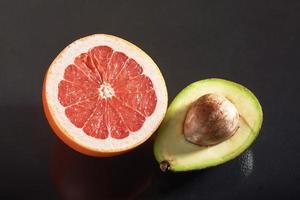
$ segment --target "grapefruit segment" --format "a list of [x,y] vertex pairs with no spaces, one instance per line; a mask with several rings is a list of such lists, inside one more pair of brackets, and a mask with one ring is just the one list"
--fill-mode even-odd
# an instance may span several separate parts
[[109,131],[111,135],[111,137],[117,139],[121,139],[126,137],[129,135],[129,131],[127,127],[124,122],[124,120],[114,107],[110,101],[107,105],[107,116],[109,127]]
[[120,72],[117,77],[117,79],[113,80],[112,81],[113,85],[117,88],[121,86],[122,86],[126,85],[129,81],[134,79],[141,75],[143,71],[142,67],[137,64],[133,59],[128,59],[128,61],[126,62],[124,67]]
[[128,58],[124,53],[118,52],[114,52],[108,66],[108,71],[111,72],[106,75],[108,76],[106,81],[109,82],[119,81],[120,80],[116,79],[118,74],[119,74],[123,67],[124,67],[125,63]]
[[98,96],[91,98],[70,106],[65,109],[65,113],[66,115],[75,126],[79,128],[82,128],[83,126],[92,114],[97,105],[98,97]]
[[87,53],[83,53],[81,54],[75,58],[74,63],[89,79],[93,80],[97,83],[101,83],[103,82],[101,77],[97,70],[96,66],[92,60],[92,59]]
[[156,107],[157,102],[157,98],[155,93],[154,90],[149,90],[145,92],[141,99],[141,106],[139,107],[140,109],[143,108],[144,114],[146,116],[150,116],[154,111]]
[[96,68],[103,82],[107,80],[108,66],[108,64],[113,54],[113,52],[112,48],[105,46],[100,46],[92,48],[89,52],[89,57],[90,57],[92,61],[94,66],[96,66]]
[[73,83],[81,85],[86,87],[90,87],[91,86],[97,88],[98,86],[98,82],[93,81],[89,76],[83,73],[79,68],[72,64],[73,65],[70,65],[65,69],[64,78],[66,80]]
[[147,77],[143,75],[140,75],[130,80],[127,80],[127,82],[122,84],[123,85],[116,85],[116,94],[121,100],[123,102],[127,105],[131,107],[134,107],[145,116],[150,116],[153,112],[156,106],[157,102],[157,100],[155,92],[151,80]]
[[127,128],[132,132],[134,132],[140,129],[143,124],[145,120],[145,117],[137,110],[132,107],[126,106],[126,104],[121,102],[115,98],[113,98],[111,102],[112,107],[116,108],[117,113],[118,112]]
[[51,65],[46,75],[43,90],[43,103],[46,115],[55,133],[66,143],[73,148],[88,155],[105,156],[119,154],[127,151],[137,146],[146,140],[157,129],[163,118],[167,107],[167,93],[165,83],[159,69],[150,57],[137,47],[123,39],[107,35],[92,35],[74,42],[61,52]]
[[143,70],[142,68],[135,60],[131,59],[130,59],[128,63],[127,62],[126,70],[124,75],[130,79],[131,78],[133,78],[141,74],[142,74]]
[[83,128],[83,131],[88,135],[96,138],[103,139],[107,138],[109,133],[108,132],[108,131],[105,114],[106,112],[106,108],[107,102],[103,100],[99,99],[98,100],[96,103],[97,105],[96,107],[92,112],[90,116],[87,120]]
[[91,97],[92,97],[96,96],[97,91],[98,91],[96,87],[90,86],[85,85],[85,87],[78,84],[74,83],[64,80],[63,80],[59,83],[58,88],[58,99],[60,103],[64,106],[69,106],[71,105],[87,99]]
[[130,93],[143,93],[144,91],[153,90],[153,86],[152,82],[149,77],[148,77],[144,75],[138,75],[133,78],[125,80],[119,82],[115,82],[115,84],[113,85],[117,93],[125,93],[123,92]]

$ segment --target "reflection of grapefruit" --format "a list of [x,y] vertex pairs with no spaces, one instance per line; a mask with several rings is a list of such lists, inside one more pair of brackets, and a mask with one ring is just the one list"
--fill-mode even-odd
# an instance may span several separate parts
[[78,40],[72,43],[59,54],[49,68],[44,81],[43,92],[43,103],[45,112],[48,120],[55,133],[67,144],[78,151],[89,155],[100,156],[109,156],[119,154],[133,148],[147,140],[157,128],[161,122],[165,114],[167,105],[167,93],[164,80],[157,66],[149,56],[136,46],[124,40],[114,36],[100,34],[89,36]]
[[153,142],[149,140],[137,148],[132,153],[115,157],[100,159],[84,156],[68,148],[59,141],[55,143],[52,154],[52,158],[50,164],[52,179],[59,199],[66,200],[91,200],[110,199],[119,200],[140,199],[139,196],[144,194],[147,189],[151,187],[152,181],[155,177],[155,173],[158,172],[155,161],[152,155]]

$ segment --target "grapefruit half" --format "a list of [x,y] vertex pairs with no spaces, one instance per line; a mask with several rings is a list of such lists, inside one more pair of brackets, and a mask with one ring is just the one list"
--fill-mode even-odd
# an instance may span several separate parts
[[111,35],[97,34],[82,38],[73,42],[62,51],[55,59],[50,66],[45,76],[42,95],[44,110],[50,125],[59,138],[72,148],[84,154],[95,156],[110,156],[120,154],[132,149],[141,144],[149,138],[159,126],[166,112],[167,106],[167,91],[164,79],[159,69],[152,59],[144,52],[136,46],[125,40]]

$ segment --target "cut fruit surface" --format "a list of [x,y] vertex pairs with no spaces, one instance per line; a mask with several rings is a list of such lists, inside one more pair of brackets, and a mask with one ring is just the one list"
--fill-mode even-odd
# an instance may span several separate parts
[[[163,122],[158,131],[158,134],[154,144],[154,153],[157,160],[160,164],[161,170],[183,171],[196,170],[218,165],[234,158],[247,149],[254,140],[258,134],[262,125],[263,115],[260,104],[256,97],[246,88],[236,83],[221,79],[214,78],[199,81],[191,84],[180,92],[171,103]],[[186,115],[189,109],[198,98],[210,93],[222,95],[234,104],[239,114],[238,128],[234,135],[222,142],[212,146],[201,146],[190,143],[185,138],[183,132],[183,127]]]
[[85,154],[99,156],[107,156],[121,153],[133,148],[145,141],[157,129],[165,114],[167,106],[167,92],[164,80],[158,68],[151,58],[136,46],[118,37],[101,34],[90,36],[77,40],[64,49],[57,57],[51,65],[48,70],[45,78],[43,90],[43,102],[44,108],[47,118],[55,133],[66,143],[73,148]]

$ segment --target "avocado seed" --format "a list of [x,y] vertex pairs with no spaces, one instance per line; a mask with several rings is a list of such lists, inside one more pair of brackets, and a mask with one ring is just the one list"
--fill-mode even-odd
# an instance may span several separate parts
[[184,126],[183,130],[185,138],[188,142],[202,146],[207,146],[214,145],[220,143],[224,141],[230,137],[237,131],[238,127],[239,118],[239,114],[234,104],[225,97],[221,95],[210,93],[202,96],[194,102],[188,111],[184,122]]

